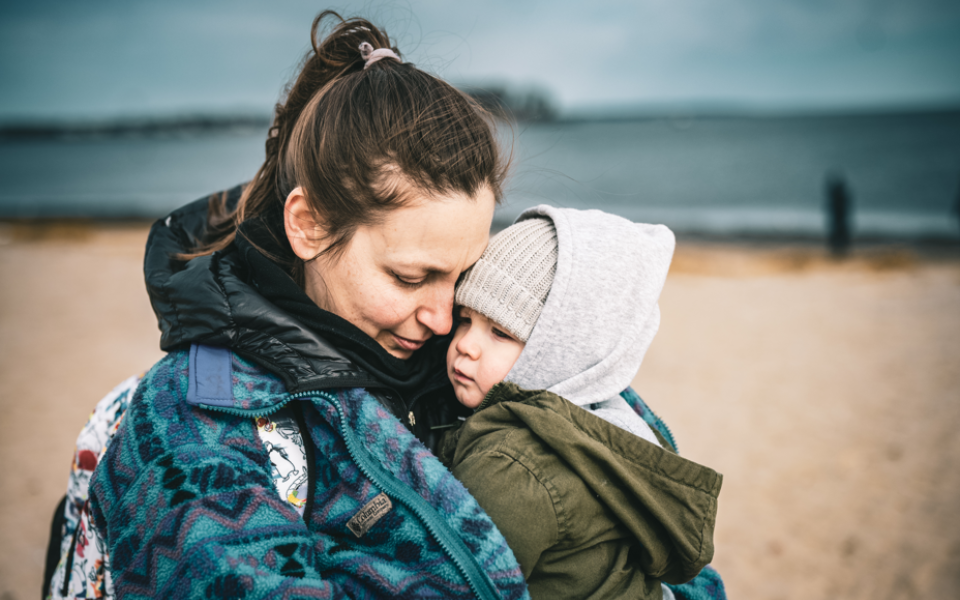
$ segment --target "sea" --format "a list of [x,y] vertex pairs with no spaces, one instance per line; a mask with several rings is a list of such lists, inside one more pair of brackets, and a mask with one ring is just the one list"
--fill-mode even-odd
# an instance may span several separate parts
[[[526,208],[543,203],[569,207],[602,209],[639,222],[665,223],[680,235],[813,239],[825,236],[826,181],[832,177],[843,181],[851,199],[854,239],[960,241],[960,115],[960,111],[802,116],[695,116],[600,118],[573,118],[543,123],[522,123],[501,127],[500,136],[512,167],[494,225],[504,227]],[[202,133],[153,132],[149,135],[0,138],[0,218],[156,219],[188,201],[251,179],[263,159],[266,128],[250,127]]]

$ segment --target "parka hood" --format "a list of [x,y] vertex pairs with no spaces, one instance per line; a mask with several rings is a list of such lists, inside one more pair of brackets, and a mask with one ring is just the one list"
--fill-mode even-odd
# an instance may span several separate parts
[[[262,365],[282,378],[289,392],[296,393],[329,376],[340,377],[345,383],[369,379],[356,365],[320,336],[307,329],[292,316],[279,309],[259,292],[248,280],[247,265],[241,252],[233,245],[227,250],[185,261],[176,258],[175,254],[192,252],[207,236],[208,199],[204,198],[184,206],[154,224],[148,238],[144,262],[144,271],[148,294],[161,331],[161,349],[171,351],[197,344],[228,348]],[[228,191],[230,206],[234,206],[243,190],[239,186]],[[300,360],[304,354],[314,360]]]
[[637,223],[601,211],[565,209],[541,205],[523,212],[517,221],[535,218],[551,219],[556,229],[558,244],[558,259],[555,277],[540,316],[519,358],[505,379],[525,389],[550,391],[580,406],[602,402],[615,397],[631,383],[659,327],[660,314],[657,302],[667,274],[675,245],[674,234],[666,226]]
[[[384,390],[380,400],[396,415],[411,423],[423,421],[416,429],[428,431],[418,398],[439,393],[449,385],[442,362],[448,339],[435,336],[410,359],[404,361],[388,354],[379,344],[345,319],[317,307],[284,269],[261,252],[261,248],[283,260],[284,251],[270,231],[283,231],[281,206],[261,219],[245,221],[235,241],[222,250],[184,262],[174,255],[192,252],[208,235],[208,198],[204,198],[182,207],[154,224],[148,239],[144,263],[147,290],[161,330],[161,349],[168,351],[186,348],[194,344],[228,348],[280,377],[290,393],[336,388],[359,387]],[[242,186],[227,191],[227,206],[232,208],[240,198]],[[406,419],[409,411],[416,411],[416,419]]]

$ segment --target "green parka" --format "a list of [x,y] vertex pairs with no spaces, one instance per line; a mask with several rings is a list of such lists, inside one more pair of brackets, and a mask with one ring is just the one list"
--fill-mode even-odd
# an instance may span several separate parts
[[439,455],[499,527],[520,563],[533,598],[661,598],[661,582],[682,583],[696,576],[714,555],[713,535],[722,476],[713,470],[678,456],[658,432],[662,448],[616,427],[555,394],[544,391],[525,391],[511,383],[500,383],[489,392],[480,410],[444,437]]

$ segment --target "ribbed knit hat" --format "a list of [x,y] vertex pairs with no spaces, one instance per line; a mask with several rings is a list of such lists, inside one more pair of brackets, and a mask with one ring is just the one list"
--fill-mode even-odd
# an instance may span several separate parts
[[539,317],[552,284],[556,270],[558,253],[557,234],[552,221],[546,218],[534,218],[519,222],[502,231],[493,238],[479,260],[466,273],[456,289],[455,304],[473,309],[499,324],[525,344]]

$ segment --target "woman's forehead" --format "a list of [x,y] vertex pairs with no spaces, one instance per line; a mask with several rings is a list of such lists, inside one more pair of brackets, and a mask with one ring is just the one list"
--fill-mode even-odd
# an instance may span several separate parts
[[427,272],[458,272],[473,264],[487,246],[494,205],[493,196],[491,192],[487,197],[481,196],[476,198],[454,197],[420,201],[392,210],[378,223],[365,228],[375,251],[391,262],[406,268]]

